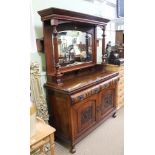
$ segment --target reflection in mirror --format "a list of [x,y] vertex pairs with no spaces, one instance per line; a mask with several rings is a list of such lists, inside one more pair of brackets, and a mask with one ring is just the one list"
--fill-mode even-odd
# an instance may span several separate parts
[[92,35],[85,32],[73,30],[68,30],[66,31],[62,31],[58,33],[58,46],[59,64],[62,66],[71,66],[81,64],[92,61]]

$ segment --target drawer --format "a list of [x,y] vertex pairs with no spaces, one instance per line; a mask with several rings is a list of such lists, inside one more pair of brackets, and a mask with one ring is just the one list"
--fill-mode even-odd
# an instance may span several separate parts
[[123,90],[124,92],[124,86],[122,85],[118,87],[118,91],[119,95]]
[[121,97],[117,99],[117,104],[123,104],[124,102],[124,96]]
[[117,105],[117,109],[121,108],[124,104],[124,100],[123,102],[118,102]]
[[123,98],[119,101],[119,105],[124,105],[124,98]]
[[[48,143],[49,141],[50,143],[50,137],[49,136],[45,138],[32,145],[31,144],[30,150],[31,152],[43,146],[43,145]],[[54,142],[53,141],[53,143],[54,143]]]
[[124,90],[123,89],[116,94],[117,98],[122,98],[120,97],[124,96]]
[[119,92],[118,97],[120,98],[124,97],[124,90],[123,90]]
[[120,77],[119,82],[120,83],[124,83],[124,76],[122,77]]
[[118,86],[118,88],[123,87],[124,87],[124,80],[120,80],[122,81],[119,81]]
[[71,95],[71,102],[72,104],[75,103],[82,101],[87,98],[95,94],[97,94],[104,89],[111,88],[115,88],[116,81],[117,83],[119,78],[118,76],[116,77],[115,77],[99,84],[93,87],[91,87],[85,90],[75,94]]
[[98,93],[100,90],[100,85],[99,85],[92,87],[80,92],[81,93],[77,93],[73,95],[71,95],[71,102],[72,104],[75,103],[82,101],[87,98],[93,95]]

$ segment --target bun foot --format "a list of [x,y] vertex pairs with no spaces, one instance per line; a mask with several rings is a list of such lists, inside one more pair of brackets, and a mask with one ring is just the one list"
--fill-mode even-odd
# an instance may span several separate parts
[[116,112],[111,116],[114,118],[116,118],[117,114],[116,116]]
[[75,146],[71,146],[70,152],[72,153],[72,154],[76,152]]

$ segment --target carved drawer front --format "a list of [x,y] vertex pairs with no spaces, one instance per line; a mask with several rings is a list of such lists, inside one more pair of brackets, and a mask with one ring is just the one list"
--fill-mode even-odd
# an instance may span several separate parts
[[71,102],[72,104],[75,103],[82,101],[89,97],[90,97],[95,94],[97,94],[100,90],[100,88],[101,90],[100,85],[98,85],[93,87],[92,87],[80,92],[73,95],[71,95]]
[[99,117],[103,117],[111,111],[115,106],[115,89],[109,89],[105,90],[100,93],[99,106],[97,108],[97,112],[99,115]]
[[96,121],[95,110],[96,105],[97,101],[97,95],[95,95],[89,98],[90,99],[85,99],[85,100],[80,102],[80,103],[75,104],[72,109],[73,124],[72,124],[74,127],[74,133],[75,137],[76,137],[85,131],[90,127],[95,124]]
[[95,86],[89,88],[85,90],[75,94],[71,95],[71,104],[72,104],[82,101],[87,98],[90,97],[95,94],[98,94],[101,90],[106,89],[110,87],[115,87],[115,86],[117,83],[119,79],[118,75],[117,77],[115,77],[99,84]]

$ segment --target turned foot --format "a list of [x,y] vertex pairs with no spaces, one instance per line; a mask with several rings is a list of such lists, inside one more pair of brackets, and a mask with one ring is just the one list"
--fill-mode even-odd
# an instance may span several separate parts
[[76,152],[75,146],[71,146],[70,152],[72,153],[72,154]]
[[114,118],[116,118],[117,114],[116,116],[116,112],[111,116]]

